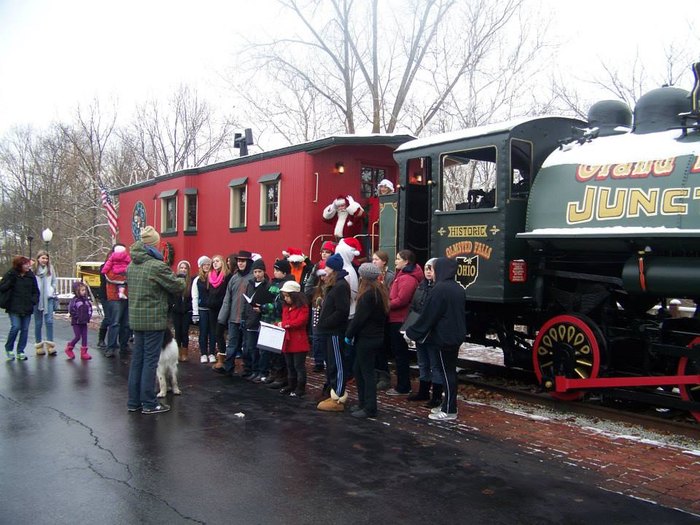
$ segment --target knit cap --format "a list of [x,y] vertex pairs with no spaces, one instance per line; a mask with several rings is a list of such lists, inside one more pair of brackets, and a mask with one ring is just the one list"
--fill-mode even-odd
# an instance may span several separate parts
[[291,266],[290,264],[287,260],[283,259],[281,260],[277,260],[274,264],[274,268],[288,275],[291,271]]
[[260,258],[255,260],[252,264],[251,271],[258,270],[262,270],[264,273],[266,270],[266,266],[264,260]]
[[321,247],[321,251],[327,251],[333,253],[335,252],[336,243],[335,243],[331,241],[325,241],[322,245]]
[[331,256],[326,260],[326,267],[331,269],[334,271],[339,271],[343,269],[344,262],[342,256],[339,254],[335,254]]
[[378,279],[378,278],[381,273],[380,269],[372,263],[367,262],[360,265],[359,270],[359,276],[363,279],[370,280],[374,280]]
[[205,264],[211,264],[212,260],[208,256],[204,255],[200,257],[199,257],[197,262],[198,266],[198,267],[202,267]]
[[426,267],[430,266],[430,267],[434,269],[434,265],[437,259],[438,258],[430,258],[425,264]]
[[145,244],[151,246],[157,246],[160,242],[160,236],[156,230],[150,225],[142,229],[140,233],[141,241]]

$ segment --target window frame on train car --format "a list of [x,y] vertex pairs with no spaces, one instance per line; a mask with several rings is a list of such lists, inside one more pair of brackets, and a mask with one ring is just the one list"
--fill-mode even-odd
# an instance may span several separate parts
[[[510,138],[509,143],[509,171],[510,175],[509,194],[509,199],[525,200],[528,198],[532,183],[533,167],[533,160],[534,142],[517,138]],[[527,172],[521,168],[515,168],[513,160],[514,157],[513,152],[514,151],[513,144],[515,142],[526,144],[529,148]]]
[[[260,229],[263,230],[279,229],[280,225],[281,195],[281,172],[263,175],[259,178],[258,182],[260,186]],[[268,196],[269,192],[273,187],[276,200],[271,200]]]
[[[498,209],[498,180],[499,148],[493,144],[471,148],[439,152],[439,209],[440,213],[467,212],[481,212]],[[466,195],[462,191],[462,197],[467,197],[460,202],[455,201],[453,209],[446,209],[445,202],[447,193],[445,181],[446,177],[445,170],[446,164],[445,159],[452,158],[456,160],[469,160],[462,165],[467,165],[471,162],[487,162],[492,173],[487,175],[487,182],[493,180],[493,187],[485,186],[474,188],[473,183]],[[494,160],[490,160],[491,155],[486,158],[478,158],[472,152],[485,151],[492,150]],[[493,198],[493,205],[488,205],[488,199]],[[482,194],[472,192],[479,189]]]
[[239,232],[247,230],[247,215],[248,209],[247,205],[248,191],[248,177],[234,179],[229,182],[229,228],[230,232]]
[[197,232],[198,210],[198,188],[186,188],[183,190],[184,198],[183,229],[183,234],[193,234]]
[[388,177],[389,169],[385,167],[368,164],[362,164],[360,170],[360,196],[364,199],[378,196],[377,191],[378,182]]
[[160,203],[160,214],[161,234],[176,234],[178,230],[177,227],[177,197],[178,189],[162,191],[159,195]]

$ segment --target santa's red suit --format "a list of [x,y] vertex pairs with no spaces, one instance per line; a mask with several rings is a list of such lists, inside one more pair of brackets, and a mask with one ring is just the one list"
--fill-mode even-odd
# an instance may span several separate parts
[[325,221],[331,222],[335,219],[334,235],[337,240],[347,237],[351,237],[358,234],[362,233],[362,218],[364,211],[361,205],[350,196],[344,196],[340,195],[323,210],[323,217]]

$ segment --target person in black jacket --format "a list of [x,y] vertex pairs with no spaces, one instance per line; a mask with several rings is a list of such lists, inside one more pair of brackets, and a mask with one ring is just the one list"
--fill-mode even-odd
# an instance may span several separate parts
[[374,367],[375,359],[375,353],[384,345],[384,330],[389,310],[389,297],[385,286],[377,280],[382,272],[378,267],[371,263],[363,263],[359,269],[360,280],[355,315],[349,325],[345,335],[345,344],[354,345],[356,353],[354,367],[354,374],[357,384],[358,403],[360,407],[350,414],[358,418],[375,417],[377,413],[377,391]]
[[328,374],[331,384],[330,397],[320,402],[317,406],[318,410],[339,412],[344,410],[347,397],[347,393],[345,389],[347,378],[345,367],[344,337],[348,324],[350,309],[350,287],[345,278],[347,273],[343,268],[343,259],[339,254],[335,254],[326,260],[327,282],[327,289],[317,326],[317,333],[327,335],[327,360]]
[[39,301],[39,290],[36,279],[31,269],[32,264],[30,259],[24,256],[14,256],[11,269],[7,271],[0,283],[0,293],[7,302],[2,304],[10,318],[11,326],[5,346],[7,362],[15,360],[14,348],[18,333],[19,337],[17,342],[16,355],[17,360],[26,360],[27,358],[24,352],[27,343],[29,326],[34,307]]
[[435,284],[424,305],[420,316],[413,325],[407,329],[406,336],[411,340],[423,343],[427,346],[437,347],[440,368],[446,395],[441,407],[436,407],[431,410],[430,419],[439,420],[457,420],[456,390],[457,392],[456,366],[459,349],[465,338],[467,331],[466,327],[465,292],[461,285],[455,281],[457,262],[453,259],[440,257],[434,263]]
[[191,290],[192,284],[190,263],[185,259],[177,263],[177,275],[185,280],[185,289],[182,293],[171,296],[171,302],[170,314],[175,334],[175,339],[178,345],[178,361],[185,362],[189,360],[189,329],[192,319],[192,303]]

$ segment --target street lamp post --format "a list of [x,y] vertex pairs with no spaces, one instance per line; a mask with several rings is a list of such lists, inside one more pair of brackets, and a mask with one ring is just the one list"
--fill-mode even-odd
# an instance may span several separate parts
[[53,236],[53,232],[48,228],[47,228],[42,231],[42,238],[44,241],[45,245],[45,249],[48,253],[49,249],[49,244],[51,241]]
[[29,257],[31,260],[33,256],[32,249],[32,242],[34,238],[31,234],[27,236],[27,238],[29,246]]

